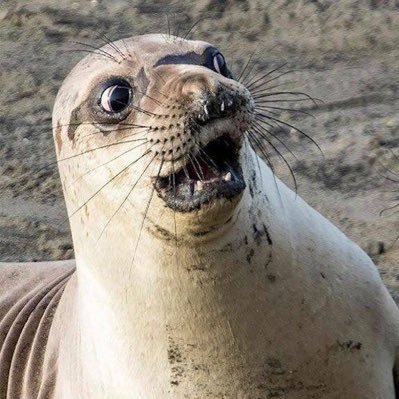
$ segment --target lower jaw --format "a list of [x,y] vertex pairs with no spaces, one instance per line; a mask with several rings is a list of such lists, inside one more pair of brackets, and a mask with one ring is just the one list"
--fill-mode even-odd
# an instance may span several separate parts
[[232,201],[242,194],[246,186],[245,182],[242,176],[240,174],[234,181],[226,182],[222,181],[217,183],[206,184],[201,191],[195,191],[192,193],[189,185],[188,184],[176,190],[176,193],[172,190],[165,191],[161,189],[157,189],[158,194],[164,202],[165,205],[176,212],[186,213],[211,207],[223,201],[223,200]]

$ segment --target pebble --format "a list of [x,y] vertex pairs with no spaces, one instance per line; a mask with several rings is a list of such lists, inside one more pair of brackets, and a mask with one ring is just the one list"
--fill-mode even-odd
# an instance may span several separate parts
[[387,126],[385,127],[393,128],[398,126],[399,125],[399,121],[394,118],[390,118],[392,119],[387,120],[385,124]]
[[7,15],[8,15],[8,11],[6,10],[0,10],[0,21],[6,19]]

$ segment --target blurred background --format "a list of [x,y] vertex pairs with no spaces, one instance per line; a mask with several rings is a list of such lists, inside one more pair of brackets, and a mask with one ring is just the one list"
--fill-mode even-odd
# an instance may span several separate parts
[[[275,142],[295,173],[299,194],[318,211],[331,220],[373,258],[392,294],[399,304],[399,223],[399,195],[399,90],[399,0],[242,0],[154,1],[117,0],[109,1],[36,0],[32,1],[0,1],[0,261],[56,260],[74,257],[55,158],[51,128],[52,105],[58,89],[73,65],[85,55],[79,42],[98,47],[104,44],[102,34],[113,40],[138,34],[171,32],[183,36],[191,29],[189,37],[210,42],[219,48],[225,56],[231,69],[238,75],[251,56],[251,77],[277,69],[270,77],[285,90],[299,90],[316,98],[317,106],[311,101],[276,103],[276,107],[291,110],[275,110],[279,118],[300,129],[316,141],[323,153],[299,131],[282,124],[276,124],[271,132],[280,140]],[[278,176],[290,186],[294,186],[290,171],[278,155],[270,147],[270,156]],[[293,71],[278,78],[283,72]]]

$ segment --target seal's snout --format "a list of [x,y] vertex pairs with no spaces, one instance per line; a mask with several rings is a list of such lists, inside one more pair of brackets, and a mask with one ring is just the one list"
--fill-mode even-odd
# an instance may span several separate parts
[[[246,187],[239,159],[239,155],[245,131],[249,127],[253,113],[252,99],[248,91],[236,81],[217,74],[202,67],[194,66],[173,81],[174,97],[178,109],[185,110],[180,123],[182,127],[178,134],[169,134],[166,129],[150,133],[157,155],[163,164],[163,169],[154,182],[156,190],[167,206],[180,212],[189,212],[220,200],[231,200],[239,196]],[[169,95],[173,94],[173,90],[169,90]]]
[[205,46],[193,51],[185,52],[180,49],[174,54],[169,54],[157,60],[151,73],[157,78],[147,91],[148,96],[143,99],[142,107],[151,106],[153,111],[148,133],[149,151],[153,153],[160,165],[159,172],[153,176],[154,187],[167,206],[179,212],[188,212],[201,208],[205,205],[213,206],[216,202],[220,204],[235,203],[245,188],[244,174],[240,162],[240,153],[245,133],[249,129],[254,117],[254,103],[251,95],[247,89],[233,77],[222,54],[213,46]]

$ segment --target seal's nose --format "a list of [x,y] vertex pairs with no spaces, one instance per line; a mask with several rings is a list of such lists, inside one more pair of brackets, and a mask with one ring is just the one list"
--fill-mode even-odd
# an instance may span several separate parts
[[253,108],[251,95],[246,88],[236,81],[212,70],[207,67],[199,65],[162,65],[157,68],[157,74],[162,74],[164,85],[158,89],[166,96],[173,99],[180,104],[180,107],[186,110],[186,118],[203,125],[209,121],[224,118],[236,117],[240,112],[251,113]]
[[201,124],[209,121],[209,120],[227,117],[234,114],[237,110],[238,104],[237,98],[231,94],[223,90],[219,90],[219,91],[216,95],[210,94],[206,95],[201,101],[202,105],[203,105],[202,110],[198,116],[198,122]]

